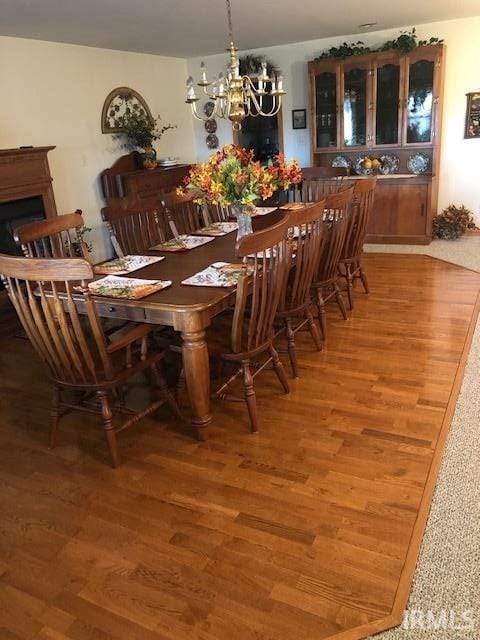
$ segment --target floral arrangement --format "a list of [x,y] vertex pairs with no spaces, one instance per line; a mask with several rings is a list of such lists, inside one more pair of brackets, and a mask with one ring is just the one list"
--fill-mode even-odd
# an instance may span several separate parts
[[178,189],[178,194],[183,195],[188,192],[193,192],[195,196],[195,202],[199,204],[218,204],[224,206],[238,206],[253,207],[254,203],[260,199],[264,200],[272,196],[279,189],[287,190],[292,184],[298,184],[302,179],[300,167],[296,161],[286,163],[284,155],[279,153],[266,167],[252,159],[255,152],[230,144],[215,153],[204,163],[195,166],[190,171],[184,182],[184,186]]
[[463,235],[467,229],[477,229],[473,217],[472,212],[462,205],[458,207],[451,204],[440,214],[433,218],[433,223],[432,234],[434,238],[449,239],[456,239]]
[[127,107],[125,114],[118,119],[119,126],[121,126],[122,132],[116,137],[128,139],[123,146],[128,149],[134,149],[138,147],[142,149],[147,149],[151,148],[154,141],[160,139],[165,132],[170,129],[176,128],[176,125],[169,124],[160,126],[160,118],[152,119],[144,112]]

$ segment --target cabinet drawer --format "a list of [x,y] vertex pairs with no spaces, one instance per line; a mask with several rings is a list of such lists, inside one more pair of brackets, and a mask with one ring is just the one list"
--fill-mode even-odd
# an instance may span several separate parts
[[[144,308],[140,307],[127,306],[120,301],[116,302],[112,300],[111,302],[100,302],[95,299],[95,307],[99,316],[105,318],[112,318],[124,320],[129,320],[139,322],[144,322],[146,317]],[[84,314],[86,312],[85,307],[85,303],[82,301],[76,301],[76,305],[80,313]]]

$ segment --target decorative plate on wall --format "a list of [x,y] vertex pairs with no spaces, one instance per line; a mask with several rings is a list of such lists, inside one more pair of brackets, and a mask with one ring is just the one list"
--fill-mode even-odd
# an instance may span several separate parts
[[386,175],[395,173],[399,169],[400,160],[398,156],[386,154],[379,157],[381,164],[379,168],[380,173]]
[[110,92],[105,100],[102,111],[101,122],[102,133],[121,133],[123,130],[121,126],[121,119],[126,113],[133,112],[144,114],[153,122],[153,118],[149,108],[145,100],[139,93],[132,89],[127,87],[118,87]]
[[430,157],[424,153],[418,152],[408,157],[407,163],[407,167],[410,172],[418,175],[427,172],[430,166]]
[[209,117],[211,116],[213,112],[215,107],[215,103],[212,101],[208,101],[203,105],[203,110],[205,115]]
[[219,145],[219,141],[217,135],[213,133],[210,133],[206,138],[206,143],[208,148],[210,149],[214,149],[218,148]]
[[331,166],[337,168],[351,168],[352,164],[351,160],[346,156],[342,155],[337,155],[332,161],[332,162]]
[[217,129],[217,124],[215,119],[210,119],[204,122],[205,130],[210,134],[215,133]]

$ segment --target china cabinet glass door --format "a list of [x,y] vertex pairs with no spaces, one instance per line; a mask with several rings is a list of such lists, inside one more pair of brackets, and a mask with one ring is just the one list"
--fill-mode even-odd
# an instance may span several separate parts
[[406,144],[432,144],[433,126],[435,95],[434,97],[435,59],[408,60],[407,73],[406,121]]
[[367,121],[368,67],[344,67],[343,74],[343,146],[348,148],[365,146],[368,142],[367,137]]
[[333,67],[331,71],[324,71],[315,76],[315,119],[316,141],[316,147],[319,148],[337,147],[337,73]]
[[397,56],[396,61],[392,60],[379,61],[376,65],[374,76],[375,107],[374,112],[374,125],[373,144],[379,146],[400,144],[401,128],[401,98],[400,94],[401,80],[401,76],[400,63]]

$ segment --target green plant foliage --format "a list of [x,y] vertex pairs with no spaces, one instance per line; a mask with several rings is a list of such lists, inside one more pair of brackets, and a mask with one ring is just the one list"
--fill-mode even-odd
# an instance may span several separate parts
[[438,238],[452,240],[461,237],[467,229],[477,229],[473,217],[472,212],[463,205],[458,206],[451,204],[440,214],[433,218],[432,234],[434,238]]
[[366,54],[372,51],[370,47],[364,45],[363,41],[356,41],[358,42],[349,44],[345,42],[337,47],[332,47],[316,58],[315,61],[328,58],[337,58],[344,59],[348,57]]
[[337,47],[332,47],[315,58],[315,61],[331,58],[337,58],[344,59],[348,57],[362,55],[373,52],[396,50],[401,53],[406,54],[418,47],[433,44],[440,44],[444,41],[436,37],[432,37],[427,40],[418,40],[415,27],[411,31],[403,32],[395,39],[387,41],[379,47],[373,49],[367,46],[361,41],[349,44],[345,42]]
[[151,148],[154,141],[160,139],[165,132],[170,129],[176,128],[176,125],[169,124],[160,126],[160,116],[155,119],[150,119],[143,111],[127,109],[123,116],[118,119],[119,126],[124,130],[115,137],[122,139],[126,138],[126,142],[122,146],[127,149],[134,149],[138,147],[143,149]]
[[261,71],[261,66],[263,61],[265,60],[267,64],[267,72],[270,77],[274,76],[279,74],[279,69],[275,65],[275,64],[261,56],[248,54],[248,55],[243,56],[239,59],[240,65],[240,75],[258,75]]

